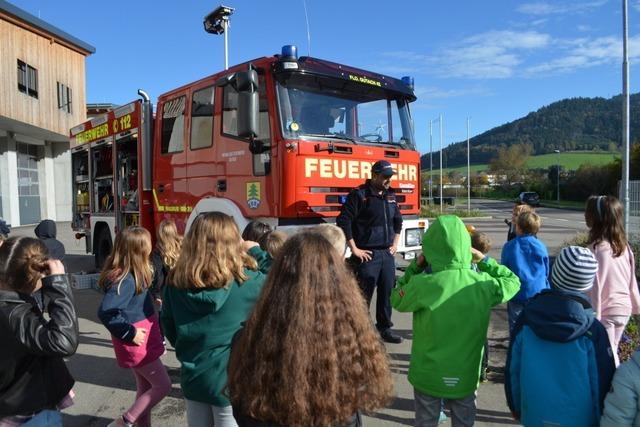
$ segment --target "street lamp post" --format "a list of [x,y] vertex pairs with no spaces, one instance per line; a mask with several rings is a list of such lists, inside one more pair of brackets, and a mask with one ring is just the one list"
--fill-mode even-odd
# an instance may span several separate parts
[[442,161],[443,139],[443,118],[441,113],[439,117],[440,135],[440,159],[439,157],[440,165],[440,210],[442,214],[443,208],[443,166]]
[[557,202],[559,205],[560,199],[560,184],[559,186],[560,180],[560,155],[559,157],[560,150],[554,150],[555,153],[558,154],[557,159],[556,179],[557,183]]
[[470,118],[469,116],[467,119],[467,198],[468,196],[467,205],[467,210],[470,214],[470,195],[471,191],[470,172]]
[[430,147],[429,151],[430,159],[430,164],[429,187],[429,203],[432,203],[433,201],[432,185],[433,179],[433,167],[432,150],[433,152],[432,144],[433,140],[432,129],[433,122],[436,120],[430,120],[429,125],[429,139]]

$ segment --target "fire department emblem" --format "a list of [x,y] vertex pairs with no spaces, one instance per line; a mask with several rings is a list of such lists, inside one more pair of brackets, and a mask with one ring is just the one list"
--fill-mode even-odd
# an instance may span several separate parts
[[260,182],[248,182],[246,185],[246,191],[247,203],[250,209],[257,209],[261,202],[261,191]]

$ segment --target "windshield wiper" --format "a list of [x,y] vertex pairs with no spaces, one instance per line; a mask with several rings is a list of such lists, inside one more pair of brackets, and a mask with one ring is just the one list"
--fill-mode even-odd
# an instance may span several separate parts
[[305,136],[317,138],[322,138],[335,139],[349,141],[353,143],[354,145],[358,145],[358,142],[353,138],[346,135],[334,134],[317,134],[305,133],[300,136]]

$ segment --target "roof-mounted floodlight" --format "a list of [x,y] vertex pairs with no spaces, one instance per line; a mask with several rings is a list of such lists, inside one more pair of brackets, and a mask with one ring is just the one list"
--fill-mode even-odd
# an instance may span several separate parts
[[227,6],[221,5],[205,17],[203,22],[205,31],[208,33],[217,35],[224,34],[224,41],[225,69],[228,69],[228,29],[230,25],[229,18],[233,13],[235,9]]
[[204,19],[204,28],[206,32],[219,35],[225,33],[229,18],[233,13],[235,9],[227,6],[221,5],[213,11],[207,15]]

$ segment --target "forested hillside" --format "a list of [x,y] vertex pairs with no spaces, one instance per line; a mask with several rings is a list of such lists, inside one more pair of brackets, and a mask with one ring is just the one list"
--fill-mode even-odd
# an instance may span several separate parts
[[[471,139],[471,164],[488,163],[496,154],[499,147],[517,144],[528,144],[531,148],[531,155],[551,153],[558,149],[565,151],[583,150],[588,151],[598,150],[607,151],[617,151],[621,142],[622,99],[620,95],[610,99],[600,98],[576,98],[566,99],[553,103],[514,121],[492,129]],[[447,146],[443,153],[445,166],[449,167],[467,164],[466,140]],[[631,142],[635,141],[640,134],[640,94],[633,94],[631,98]],[[422,155],[422,168],[429,168],[429,154]],[[438,157],[434,151],[433,161],[435,168],[438,164]]]

